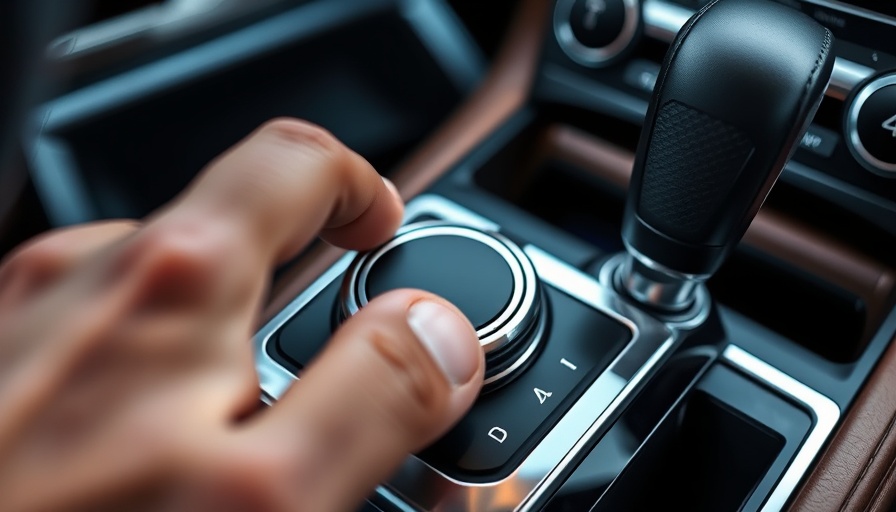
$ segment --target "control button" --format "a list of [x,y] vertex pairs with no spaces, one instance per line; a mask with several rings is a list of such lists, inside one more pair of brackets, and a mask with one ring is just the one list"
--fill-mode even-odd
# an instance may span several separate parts
[[833,153],[839,141],[839,136],[834,132],[814,124],[808,128],[800,141],[799,147],[825,158],[829,158]]
[[539,388],[534,388],[534,392],[540,404],[544,404],[547,399],[554,393],[545,391]]
[[418,288],[436,293],[458,307],[477,329],[485,328],[506,309],[514,290],[514,278],[509,262],[489,246],[474,239],[459,237],[433,236],[410,241],[384,253],[368,275],[367,282],[367,297],[374,297],[393,289]]
[[503,444],[507,437],[507,431],[499,427],[494,427],[488,432],[488,436],[490,437],[499,443]]
[[613,42],[622,31],[625,19],[625,7],[622,0],[575,0],[569,20],[574,37],[583,45],[590,48],[602,48]]
[[896,73],[889,73],[873,79],[858,90],[849,107],[846,118],[846,130],[849,148],[853,155],[866,169],[883,176],[896,178]]
[[485,391],[491,391],[517,377],[536,357],[547,323],[547,318],[543,312],[541,287],[531,262],[521,248],[502,235],[437,221],[426,221],[407,225],[390,241],[371,252],[359,254],[346,272],[341,293],[341,311],[343,320],[354,314],[372,298],[393,289],[413,288],[426,290],[445,298],[459,307],[475,327],[486,358]]
[[560,0],[557,4],[554,16],[555,35],[564,51],[574,60],[586,66],[599,66],[607,64],[629,47],[634,39],[640,19],[640,5],[638,0]]

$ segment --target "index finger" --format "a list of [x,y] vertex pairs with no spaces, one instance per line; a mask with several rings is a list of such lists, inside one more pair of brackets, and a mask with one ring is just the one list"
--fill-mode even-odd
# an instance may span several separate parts
[[258,251],[272,264],[289,259],[318,234],[331,243],[349,249],[369,249],[388,239],[401,223],[403,207],[400,199],[365,159],[345,146],[327,131],[313,124],[293,119],[278,119],[267,123],[209,165],[177,201],[159,214],[155,221],[161,223],[201,222],[221,225],[246,249]]

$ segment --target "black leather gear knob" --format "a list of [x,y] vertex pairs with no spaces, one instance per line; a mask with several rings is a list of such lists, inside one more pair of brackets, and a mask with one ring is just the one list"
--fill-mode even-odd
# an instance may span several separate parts
[[623,224],[623,237],[630,253],[650,266],[701,279],[714,273],[745,232],[790,156],[822,99],[833,68],[832,34],[805,14],[768,0],[716,0],[694,15],[681,30],[669,50],[659,76],[638,147]]

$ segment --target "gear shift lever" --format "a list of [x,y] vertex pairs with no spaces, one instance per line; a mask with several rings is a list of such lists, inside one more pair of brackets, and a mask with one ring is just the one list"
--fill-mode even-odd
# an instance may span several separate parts
[[629,255],[617,277],[617,285],[635,299],[660,311],[681,312],[693,304],[696,288],[717,270],[746,230],[782,170],[821,101],[833,68],[832,39],[830,32],[804,14],[768,0],[716,0],[692,17],[672,44],[658,78],[637,151],[623,223],[623,237]]

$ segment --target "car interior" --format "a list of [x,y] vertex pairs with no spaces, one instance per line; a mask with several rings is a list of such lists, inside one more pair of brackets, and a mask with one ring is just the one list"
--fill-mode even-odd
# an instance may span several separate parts
[[353,254],[318,241],[277,270],[253,345],[262,401],[272,405],[300,375],[339,324],[383,291],[403,287],[426,288],[454,302],[475,325],[486,357],[485,387],[470,412],[441,439],[412,456],[367,499],[364,511],[778,511],[892,510],[896,501],[896,226],[896,3],[864,0],[97,0],[82,8],[60,7],[31,60],[41,63],[52,80],[36,88],[20,136],[18,157],[0,177],[0,253],[47,229],[109,218],[141,218],[178,194],[205,164],[268,119],[286,115],[324,126],[394,182],[406,202],[405,224],[391,241],[369,252]]

